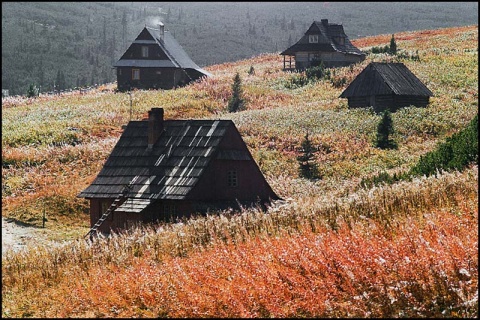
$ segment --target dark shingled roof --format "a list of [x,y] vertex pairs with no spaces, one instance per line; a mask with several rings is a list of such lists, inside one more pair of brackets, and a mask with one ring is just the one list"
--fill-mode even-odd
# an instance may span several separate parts
[[[366,55],[362,51],[355,47],[350,41],[344,31],[343,25],[330,23],[323,24],[321,21],[314,21],[303,37],[296,43],[279,54],[284,55],[293,55],[297,52],[306,51],[315,52],[313,51],[332,52],[339,52],[357,55]],[[308,43],[308,34],[318,34],[320,35],[318,43]],[[335,37],[344,37],[344,44],[341,44],[334,40]]]
[[230,126],[235,126],[231,120],[163,120],[164,130],[152,148],[148,149],[148,121],[130,121],[99,174],[90,186],[80,193],[78,197],[93,198],[116,198],[126,185],[133,181],[132,187],[128,194],[128,198],[136,198],[124,205],[131,208],[132,212],[140,210],[149,203],[137,199],[176,199],[181,200],[186,198],[197,182],[212,158],[221,159],[252,160],[250,153],[245,151],[222,149],[218,148],[220,142]]
[[347,98],[357,96],[386,95],[392,94],[399,95],[424,96],[433,96],[433,94],[407,67],[402,63],[386,63],[372,62],[364,69],[340,95],[341,98]]
[[211,74],[201,68],[194,62],[191,59],[181,46],[170,33],[169,31],[165,30],[164,32],[163,39],[159,37],[159,30],[151,27],[146,27],[141,31],[147,30],[151,37],[151,40],[141,40],[137,38],[132,44],[157,44],[167,56],[169,60],[162,60],[120,59],[112,66],[117,67],[124,67],[128,66],[135,67],[155,67],[159,68],[166,67],[173,67],[185,69],[192,69],[211,77]]

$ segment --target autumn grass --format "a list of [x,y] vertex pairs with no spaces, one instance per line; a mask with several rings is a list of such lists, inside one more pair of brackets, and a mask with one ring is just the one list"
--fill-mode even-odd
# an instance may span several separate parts
[[[164,107],[166,119],[191,118],[232,119],[235,123],[260,167],[269,180],[280,175],[297,176],[297,157],[302,138],[307,130],[312,140],[318,148],[316,155],[321,177],[333,185],[345,179],[354,183],[384,170],[391,173],[408,169],[425,153],[432,150],[438,142],[464,127],[478,111],[478,32],[476,26],[435,30],[395,34],[400,52],[418,52],[421,61],[403,60],[384,54],[370,54],[365,61],[350,67],[339,68],[332,72],[332,78],[345,78],[349,84],[370,61],[402,61],[435,93],[428,108],[404,108],[392,116],[396,132],[393,137],[399,146],[398,152],[379,150],[373,146],[379,116],[367,109],[349,110],[345,99],[337,98],[345,87],[334,87],[330,81],[324,80],[291,90],[284,85],[299,73],[282,71],[281,59],[275,54],[265,54],[241,61],[206,67],[214,76],[176,90],[134,91],[131,96],[126,93],[114,93],[114,84],[101,87],[87,94],[73,92],[58,96],[42,96],[37,99],[13,97],[2,99],[2,210],[5,216],[38,226],[41,221],[40,208],[47,201],[47,214],[52,218],[49,227],[55,229],[73,221],[81,228],[88,219],[85,201],[76,199],[76,195],[92,181],[122,132],[121,127],[131,120],[142,120],[151,107]],[[247,111],[233,114],[227,112],[226,107],[231,91],[231,84],[236,71],[241,75]],[[387,44],[391,35],[362,38],[354,42],[361,48]],[[247,74],[251,65],[255,65],[255,75]]]
[[476,166],[462,173],[446,173],[438,177],[420,178],[413,181],[361,191],[344,198],[329,198],[325,195],[314,195],[274,206],[266,215],[261,210],[249,209],[240,214],[225,213],[187,220],[181,223],[138,228],[130,232],[91,242],[76,241],[60,247],[40,246],[17,253],[8,253],[2,260],[3,315],[44,317],[111,316],[127,317],[138,316],[196,317],[201,316],[275,316],[279,317],[298,316],[329,317],[333,316],[374,317],[411,316],[471,316],[477,312],[474,293],[478,286],[478,170]]
[[[157,316],[182,317],[235,316],[400,317],[471,317],[478,314],[478,175],[476,166],[457,172],[362,190],[360,182],[385,170],[390,174],[407,170],[440,142],[467,125],[478,112],[478,29],[473,26],[394,34],[400,51],[419,55],[420,61],[401,59],[383,54],[371,54],[360,64],[335,70],[334,79],[347,78],[347,85],[370,61],[401,61],[435,93],[428,108],[405,107],[392,115],[399,150],[382,150],[372,147],[379,115],[368,109],[348,109],[345,99],[337,98],[346,87],[336,87],[327,79],[296,88],[288,88],[288,82],[302,74],[281,71],[281,58],[275,54],[266,54],[241,61],[206,67],[214,76],[179,89],[166,91],[134,91],[131,95],[114,92],[114,83],[85,94],[74,92],[58,96],[31,99],[16,97],[2,99],[2,215],[36,227],[41,226],[43,211],[48,219],[45,231],[51,240],[68,240],[63,246],[31,244],[26,251],[8,253],[2,257],[2,316],[26,317]],[[151,107],[164,107],[166,119],[210,118],[232,119],[274,191],[287,201],[275,204],[266,214],[254,208],[239,213],[219,212],[178,223],[138,228],[127,233],[89,243],[80,238],[89,228],[88,202],[75,196],[93,181],[122,132],[121,127],[130,120],[142,120]],[[296,157],[306,130],[316,147],[321,180],[310,181],[298,178]],[[241,75],[247,109],[232,115],[226,111],[232,80],[237,71]],[[388,44],[391,34],[355,40],[361,49]],[[255,75],[247,74],[251,65],[255,65]]]

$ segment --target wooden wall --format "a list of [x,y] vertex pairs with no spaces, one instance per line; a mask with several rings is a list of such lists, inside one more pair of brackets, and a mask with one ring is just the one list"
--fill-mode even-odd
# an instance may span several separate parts
[[[171,89],[176,86],[180,86],[188,83],[190,80],[185,71],[178,68],[143,68],[121,67],[117,67],[117,82],[118,90],[122,91],[129,90],[132,88],[147,89]],[[132,80],[132,69],[140,69],[140,80]]]
[[412,105],[418,107],[426,107],[429,102],[429,97],[418,96],[396,95],[378,95],[376,96],[362,96],[352,97],[348,98],[348,105],[350,108],[367,107],[373,107],[376,112],[382,112],[388,108],[393,112],[400,108],[405,107]]
[[319,58],[323,61],[325,67],[338,67],[345,66],[362,61],[364,57],[350,54],[346,54],[338,52],[297,52],[295,55],[295,65],[297,69],[302,69],[307,68],[311,65],[310,61],[310,57],[314,54],[318,54]]

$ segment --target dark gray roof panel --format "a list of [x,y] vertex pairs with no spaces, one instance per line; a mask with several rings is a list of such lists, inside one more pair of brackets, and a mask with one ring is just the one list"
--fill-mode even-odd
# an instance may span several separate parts
[[148,27],[146,27],[147,30],[156,41],[159,46],[160,46],[170,59],[177,67],[185,69],[193,69],[198,71],[206,75],[211,76],[211,74],[206,71],[202,69],[194,62],[191,59],[188,55],[180,45],[170,33],[169,31],[165,31],[162,39],[158,38],[158,33],[156,29]]
[[[344,31],[343,25],[338,24],[328,23],[328,26],[323,24],[321,21],[314,21],[310,27],[304,35],[299,41],[280,53],[282,55],[293,55],[297,52],[319,51],[328,52],[341,52],[346,54],[359,55],[366,55],[351,43]],[[308,43],[307,39],[309,34],[317,34],[317,33],[321,35],[318,43]],[[340,37],[344,38],[344,44],[337,43],[334,37]]]
[[[149,27],[145,27],[140,34],[144,34],[140,40],[138,36],[131,44],[157,44],[167,56],[168,60],[136,59],[120,59],[112,66],[117,67],[126,67],[157,68],[180,68],[187,71],[192,70],[211,77],[211,74],[205,70],[201,68],[194,62],[191,59],[180,45],[170,33],[169,31],[164,31],[163,38],[160,38],[158,29],[156,29]],[[147,37],[149,33],[151,37]]]
[[403,63],[386,63],[372,62],[364,69],[340,95],[341,98],[360,97],[375,95],[386,95],[393,94],[398,95],[421,96],[429,97],[434,95]]
[[[212,158],[217,158],[218,147],[228,128],[234,124],[229,120],[163,120],[164,129],[158,140],[150,150],[148,146],[148,121],[130,121],[101,171],[91,185],[80,193],[80,197],[110,198],[115,197],[122,191],[125,185],[133,181],[132,187],[128,196],[134,198],[153,199],[184,199],[195,185]],[[221,153],[220,158],[242,160],[251,158],[245,154],[231,150]]]

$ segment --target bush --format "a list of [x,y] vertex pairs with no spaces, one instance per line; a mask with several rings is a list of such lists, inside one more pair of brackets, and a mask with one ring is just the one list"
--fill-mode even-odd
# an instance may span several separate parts
[[454,170],[461,170],[470,164],[476,162],[478,165],[478,113],[472,120],[466,128],[448,138],[434,150],[421,157],[419,161],[410,171],[410,175],[430,175],[434,174],[439,170],[443,170],[447,171]]
[[285,87],[289,89],[294,89],[305,86],[306,85],[310,82],[309,81],[306,76],[302,75],[296,75],[291,78],[285,83]]
[[313,80],[313,81],[321,79],[325,77],[328,78],[330,75],[330,71],[326,70],[322,61],[316,62],[317,61],[312,61],[312,67],[307,68],[306,71],[306,78],[309,80]]
[[466,128],[446,139],[444,143],[439,144],[436,149],[422,156],[415,166],[407,172],[396,174],[392,176],[385,172],[381,172],[374,177],[363,179],[360,184],[363,187],[370,187],[383,183],[390,184],[402,180],[406,180],[412,177],[425,175],[428,176],[435,174],[441,170],[448,171],[456,170],[461,171],[469,165],[475,162],[478,166],[478,113],[468,125]]
[[34,97],[34,98],[38,96],[39,92],[39,90],[34,84],[30,84],[29,89],[27,91],[27,97],[32,98],[30,97]]

